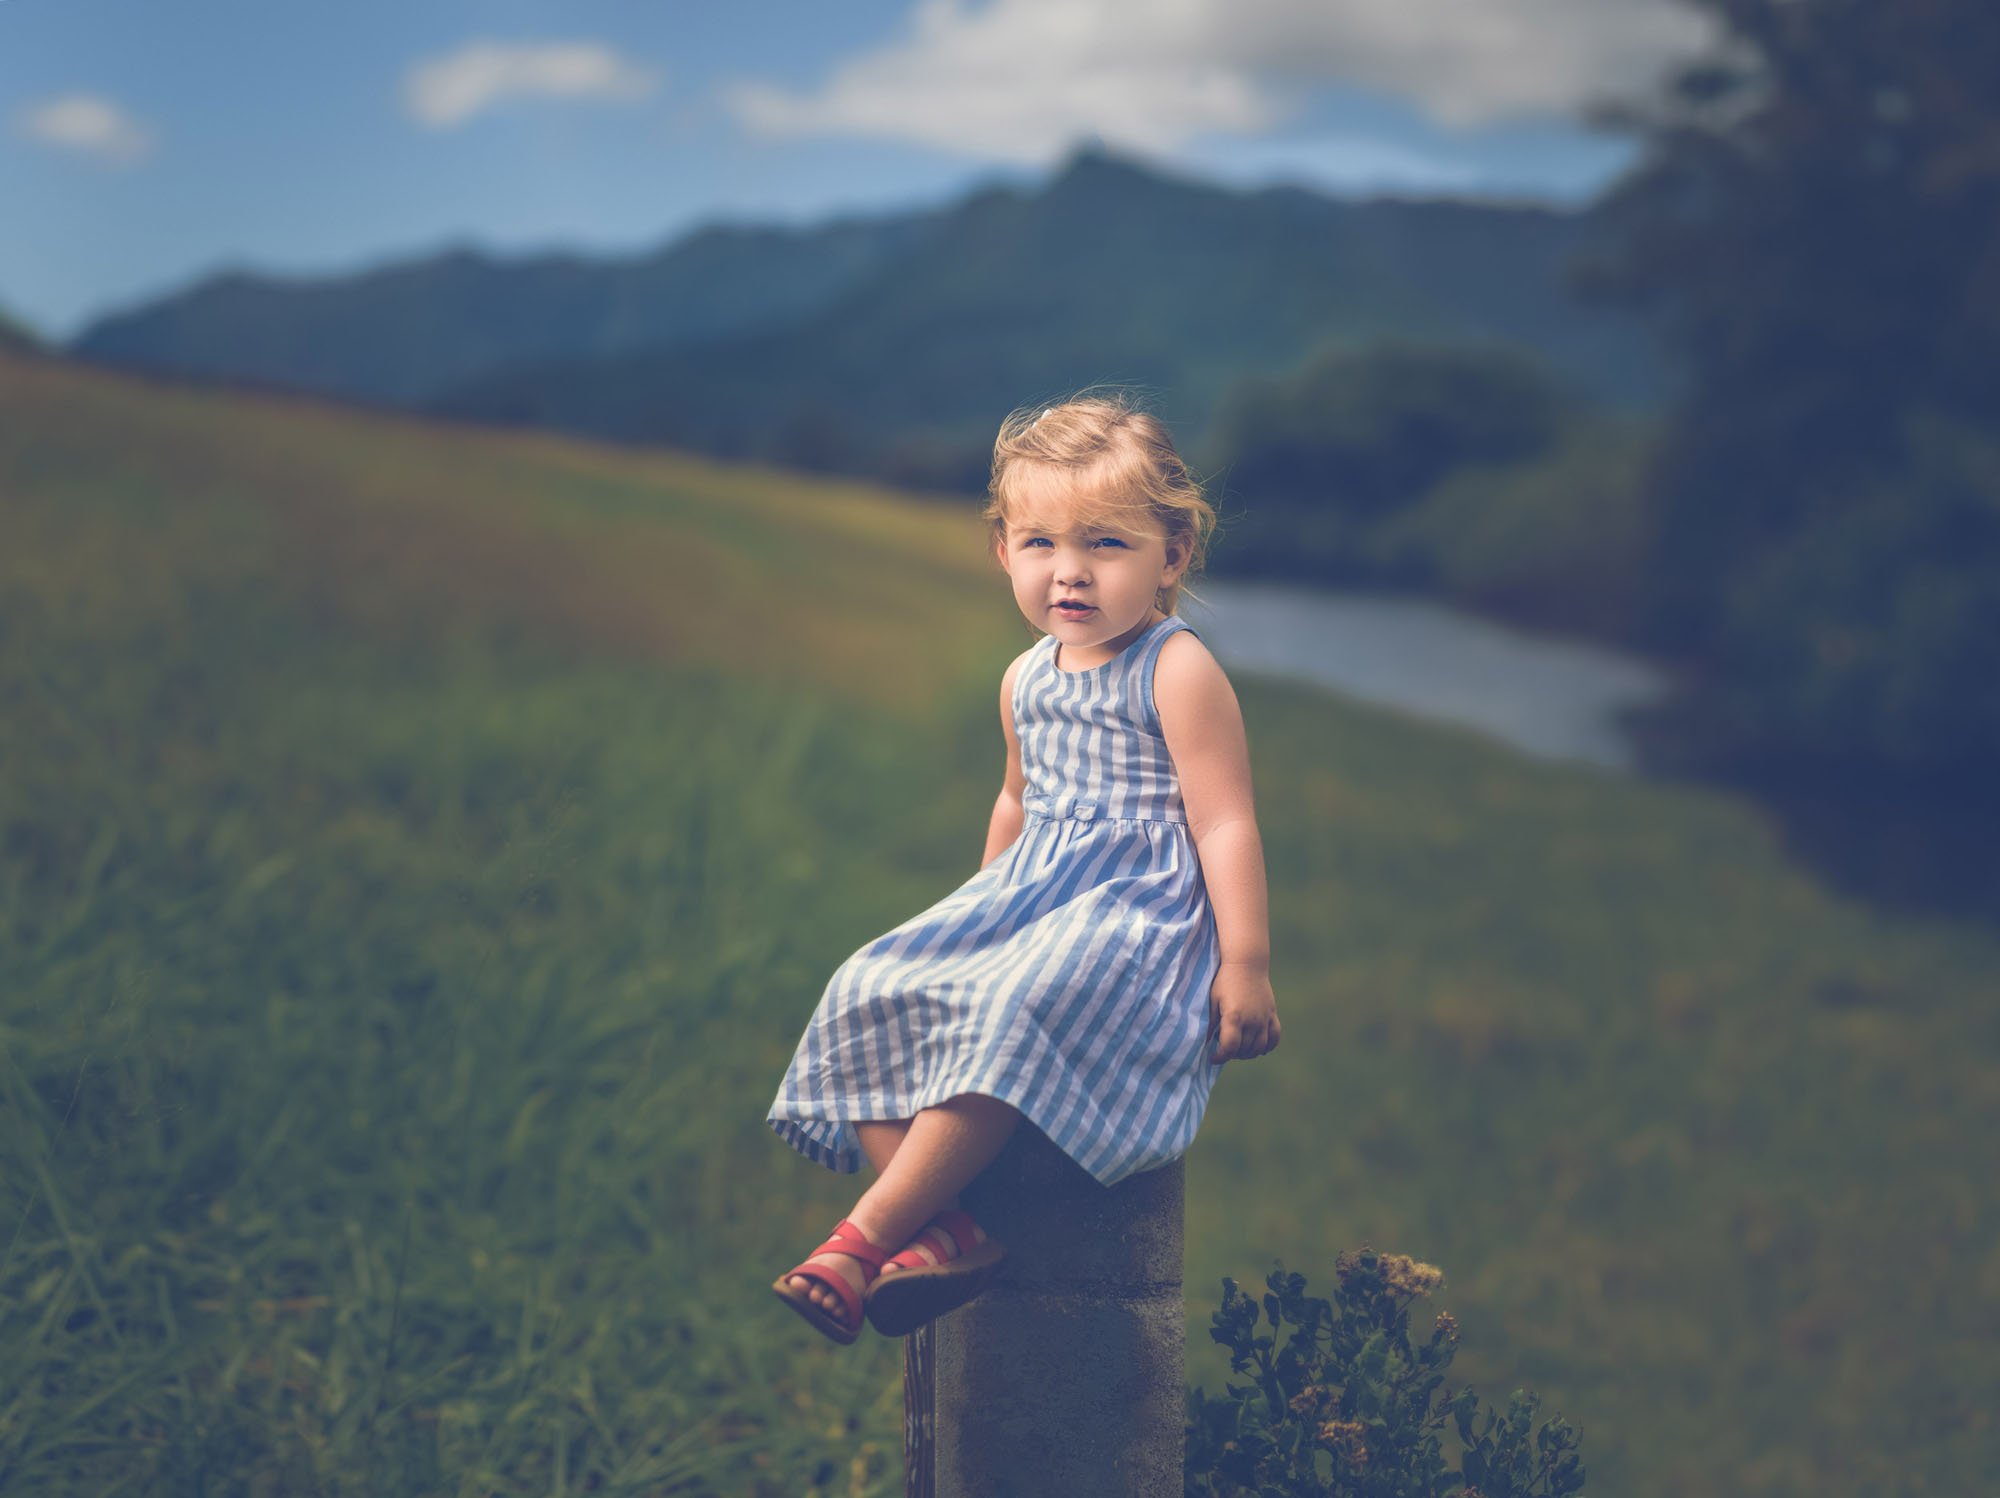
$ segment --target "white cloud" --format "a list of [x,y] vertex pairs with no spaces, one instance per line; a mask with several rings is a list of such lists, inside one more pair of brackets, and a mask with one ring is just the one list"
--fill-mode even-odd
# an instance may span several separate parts
[[1218,154],[1232,175],[1250,177],[1263,181],[1287,181],[1352,190],[1395,188],[1444,191],[1476,188],[1490,181],[1491,171],[1473,162],[1453,160],[1387,140],[1356,135],[1316,135],[1247,143]]
[[450,54],[412,67],[404,81],[403,98],[409,114],[432,128],[455,128],[488,109],[516,98],[557,98],[630,103],[651,96],[659,87],[660,73],[632,63],[602,44],[587,41],[512,43],[483,40],[470,42]]
[[150,154],[154,144],[152,135],[136,123],[117,103],[100,95],[74,91],[21,109],[16,118],[16,132],[28,138],[65,149],[76,150],[119,166],[135,163]]
[[1342,85],[1400,96],[1441,126],[1464,128],[1572,114],[1600,95],[1647,91],[1668,64],[1714,43],[1714,21],[1676,0],[1106,0],[919,0],[906,35],[842,62],[818,89],[794,93],[759,81],[734,84],[726,100],[745,127],[767,136],[846,135],[902,140],[977,157],[1032,165],[1047,164],[1082,134],[1137,152],[1169,153],[1201,134],[1260,135],[1294,118],[1315,90]]

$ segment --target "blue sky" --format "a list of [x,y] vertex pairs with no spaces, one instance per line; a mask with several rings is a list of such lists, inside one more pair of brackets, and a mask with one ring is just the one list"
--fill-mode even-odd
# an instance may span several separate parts
[[984,180],[1036,181],[1082,139],[1226,183],[1294,181],[1355,197],[1381,191],[1581,201],[1630,163],[1631,143],[1587,131],[1578,115],[1591,96],[1644,94],[1669,64],[1713,43],[1704,18],[1675,0],[1123,0],[738,0],[728,7],[621,0],[438,0],[310,5],[246,0],[0,0],[0,305],[49,335],[67,339],[95,316],[172,291],[225,267],[304,276],[351,270],[468,244],[497,253],[646,250],[714,218],[792,222],[946,201]]

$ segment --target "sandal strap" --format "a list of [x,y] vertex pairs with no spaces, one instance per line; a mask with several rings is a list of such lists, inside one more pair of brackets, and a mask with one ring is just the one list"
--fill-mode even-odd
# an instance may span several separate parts
[[864,1277],[872,1280],[888,1256],[888,1250],[872,1241],[849,1220],[844,1219],[836,1226],[830,1238],[807,1255],[808,1259],[820,1254],[833,1252],[850,1255],[872,1272]]
[[932,1220],[933,1224],[941,1227],[950,1234],[960,1253],[968,1251],[977,1243],[978,1237],[974,1220],[968,1212],[960,1209],[947,1209],[937,1214]]
[[[912,1242],[888,1261],[904,1268],[921,1268],[948,1261],[956,1255],[948,1251],[947,1244],[936,1229],[928,1225],[916,1235]],[[934,1257],[926,1258],[917,1250],[921,1244],[930,1247]]]
[[916,1251],[919,1244],[932,1248],[936,1263],[946,1263],[968,1251],[977,1241],[972,1218],[963,1210],[951,1209],[937,1214],[921,1229],[912,1242],[889,1260],[905,1268],[927,1267],[934,1261],[925,1259]]

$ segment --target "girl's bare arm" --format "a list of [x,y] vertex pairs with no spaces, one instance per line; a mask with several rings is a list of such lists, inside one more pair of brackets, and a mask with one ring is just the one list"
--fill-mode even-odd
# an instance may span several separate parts
[[1155,667],[1154,699],[1175,769],[1215,920],[1223,965],[1212,991],[1220,1045],[1217,1058],[1260,1055],[1277,1045],[1280,1029],[1269,981],[1268,891],[1261,836],[1256,821],[1247,741],[1240,706],[1224,672],[1200,640],[1181,631],[1162,645]]
[[1168,639],[1156,662],[1154,695],[1214,912],[1224,961],[1232,964],[1269,966],[1268,899],[1260,833],[1256,822],[1247,740],[1239,705],[1225,673],[1199,640],[1182,634]]
[[1025,780],[1012,712],[1012,691],[1017,672],[1026,652],[1006,669],[1001,685],[999,703],[1007,754],[1004,780],[992,812],[981,867],[990,864],[1018,838],[1024,822],[1023,797]]

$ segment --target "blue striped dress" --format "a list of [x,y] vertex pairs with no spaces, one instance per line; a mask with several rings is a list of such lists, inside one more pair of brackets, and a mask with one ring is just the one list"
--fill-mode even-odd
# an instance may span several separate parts
[[838,1172],[857,1172],[863,1158],[853,1121],[900,1119],[963,1092],[988,1093],[1013,1105],[1105,1186],[1178,1158],[1194,1139],[1220,1064],[1211,1060],[1209,993],[1221,961],[1214,919],[1151,689],[1159,649],[1187,622],[1171,614],[1147,628],[1107,663],[1081,670],[1060,669],[1053,635],[1036,642],[1018,669],[1010,702],[1025,776],[1023,830],[1012,845],[944,899],[853,953],[833,974],[787,1068],[767,1120],[798,1151]]

